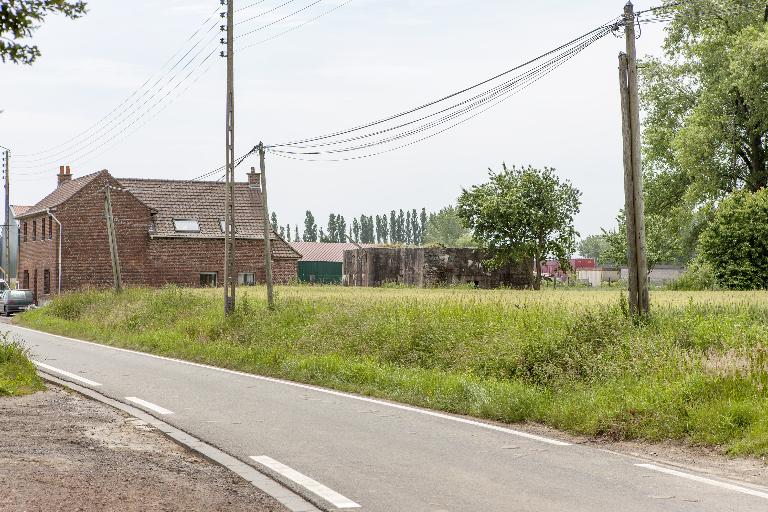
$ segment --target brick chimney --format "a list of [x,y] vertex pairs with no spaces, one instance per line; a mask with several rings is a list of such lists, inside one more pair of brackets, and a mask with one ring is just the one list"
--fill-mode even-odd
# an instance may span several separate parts
[[72,179],[70,166],[60,166],[60,170],[58,176],[58,187],[71,180]]
[[257,173],[255,167],[251,167],[251,171],[247,174],[248,180],[249,188],[253,189],[258,192],[261,192],[260,173]]

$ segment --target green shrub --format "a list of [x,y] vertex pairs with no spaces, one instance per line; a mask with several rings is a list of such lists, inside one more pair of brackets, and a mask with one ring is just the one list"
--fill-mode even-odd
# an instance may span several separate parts
[[0,338],[0,396],[15,396],[35,392],[45,388],[37,375],[35,367],[27,357],[27,350],[17,342],[8,340],[8,333],[1,333]]
[[763,189],[755,193],[744,191],[734,192],[719,205],[713,220],[701,236],[702,256],[713,268],[718,284],[726,289],[743,290],[768,289],[768,189]]
[[700,258],[696,258],[691,263],[685,272],[680,278],[665,285],[664,289],[675,291],[697,291],[716,290],[718,286],[714,270],[709,263]]

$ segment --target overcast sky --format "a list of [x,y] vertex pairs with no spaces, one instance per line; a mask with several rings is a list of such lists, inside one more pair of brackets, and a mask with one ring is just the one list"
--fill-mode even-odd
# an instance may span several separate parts
[[[237,154],[242,154],[262,139],[267,143],[318,135],[354,126],[416,106],[496,74],[551,49],[621,14],[623,0],[591,0],[587,2],[500,0],[354,0],[333,13],[290,33],[236,55]],[[299,162],[269,158],[270,204],[282,223],[303,226],[304,212],[309,208],[323,225],[331,211],[348,217],[424,207],[431,211],[454,203],[463,188],[485,181],[489,167],[499,168],[502,162],[552,167],[583,191],[583,206],[576,225],[583,236],[611,226],[623,200],[617,57],[624,41],[608,36],[535,85],[492,110],[447,133],[406,149],[371,159],[340,163]],[[160,69],[216,7],[218,0],[113,1],[89,0],[90,13],[76,22],[52,16],[35,36],[44,56],[32,67],[0,64],[0,144],[22,155],[59,147],[105,116]],[[224,147],[225,65],[218,56],[209,71],[174,102],[144,117],[123,135],[83,158],[82,154],[94,149],[87,140],[41,155],[12,161],[12,204],[33,204],[54,189],[58,165],[70,164],[76,176],[107,168],[116,177],[193,178],[223,164]],[[661,25],[649,25],[638,42],[640,54],[658,54],[663,35]],[[242,26],[241,30],[266,24],[312,2],[303,0]],[[297,24],[342,3],[338,0],[324,0],[291,20]],[[292,27],[282,21],[242,41],[255,43]],[[240,21],[281,4],[286,0],[265,0],[261,5],[239,12]],[[636,5],[637,10],[656,5],[644,0]],[[246,6],[254,0],[237,0],[236,7]],[[240,167],[237,179],[243,179],[248,166]]]

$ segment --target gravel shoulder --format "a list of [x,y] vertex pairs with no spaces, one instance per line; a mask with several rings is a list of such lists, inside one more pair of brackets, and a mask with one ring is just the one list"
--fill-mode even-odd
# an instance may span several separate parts
[[286,512],[284,507],[240,477],[173,442],[152,427],[121,412],[54,385],[50,385],[47,391],[19,398],[0,398],[0,511],[80,511],[85,512],[118,511],[221,511]]

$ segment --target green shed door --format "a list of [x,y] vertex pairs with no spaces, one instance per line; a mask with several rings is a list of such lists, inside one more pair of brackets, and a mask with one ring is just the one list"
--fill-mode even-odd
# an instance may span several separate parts
[[338,262],[317,262],[299,261],[298,266],[298,276],[300,282],[324,284],[341,284],[342,280],[342,263]]

